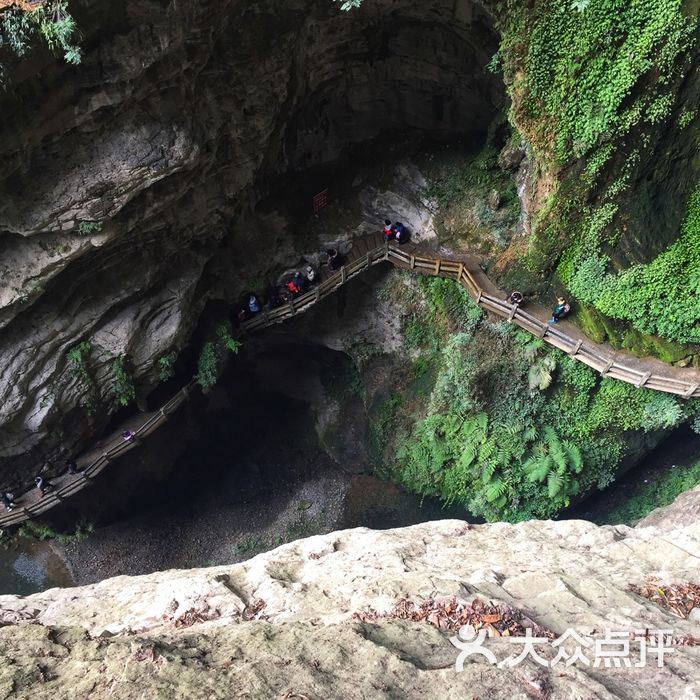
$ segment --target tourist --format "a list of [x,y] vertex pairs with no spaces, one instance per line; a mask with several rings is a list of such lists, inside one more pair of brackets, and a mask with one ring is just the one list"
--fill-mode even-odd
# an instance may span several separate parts
[[52,483],[40,476],[36,476],[35,479],[35,484],[40,493],[40,496],[43,497],[47,492],[55,489],[55,487]]
[[301,293],[305,292],[307,288],[308,284],[308,280],[301,271],[297,271],[294,276],[293,280],[295,285],[299,291]]
[[383,233],[384,241],[387,242],[395,237],[396,230],[392,223],[389,219],[385,219],[384,222]]
[[557,302],[553,310],[552,317],[548,322],[553,324],[557,323],[559,319],[567,315],[570,310],[570,306],[566,300],[566,299],[562,297],[558,297]]
[[304,272],[308,285],[313,285],[316,280],[316,273],[311,265],[307,265]]
[[5,507],[7,511],[13,510],[17,505],[14,499],[13,494],[6,492],[2,492],[2,500]]
[[257,314],[260,310],[260,306],[259,302],[257,298],[254,294],[250,294],[248,301],[248,309],[251,315]]
[[69,475],[74,475],[78,474],[78,466],[75,460],[71,458],[72,459],[67,459],[65,463],[67,467]]
[[510,295],[505,299],[510,304],[518,306],[523,302],[523,296],[520,292],[516,291],[512,291]]
[[396,222],[394,226],[395,232],[395,241],[400,244],[405,243],[408,237],[408,233],[404,225],[400,222]]
[[339,254],[337,249],[333,248],[328,251],[328,264],[331,270],[336,270],[340,268],[342,264],[342,260]]
[[292,298],[300,292],[300,290],[296,283],[294,279],[290,279],[285,285],[285,286]]
[[131,443],[135,442],[136,434],[130,430],[124,430],[121,434],[123,441],[127,443]]

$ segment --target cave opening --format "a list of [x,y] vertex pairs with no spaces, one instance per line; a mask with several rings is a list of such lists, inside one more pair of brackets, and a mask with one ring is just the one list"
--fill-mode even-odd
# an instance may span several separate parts
[[86,539],[61,546],[77,583],[89,583],[117,573],[135,574],[164,569],[216,565],[243,559],[293,539],[350,527],[363,526],[382,529],[448,517],[464,517],[463,509],[446,509],[437,499],[422,499],[375,475],[375,460],[368,446],[371,420],[357,368],[348,355],[304,336],[313,318],[293,323],[291,328],[249,339],[209,395],[197,397],[110,474],[102,474],[89,492],[76,496],[62,514],[65,523],[80,516],[98,527]]

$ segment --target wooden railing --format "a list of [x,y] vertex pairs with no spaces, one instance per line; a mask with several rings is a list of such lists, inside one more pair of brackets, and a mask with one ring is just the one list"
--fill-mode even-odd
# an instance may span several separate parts
[[[456,280],[463,285],[476,304],[533,334],[577,360],[593,368],[605,377],[610,377],[633,385],[639,388],[644,387],[686,398],[700,397],[700,385],[697,381],[675,378],[653,372],[656,361],[636,360],[646,366],[644,372],[634,368],[625,362],[626,354],[606,353],[586,339],[571,337],[557,328],[498,297],[484,291],[464,263],[405,251],[395,245],[384,245],[374,247],[353,260],[319,284],[312,290],[271,311],[264,311],[242,324],[241,331],[247,333],[280,323],[307,310],[367,269],[382,262],[389,262],[400,268]],[[26,505],[22,504],[23,496],[17,499],[18,507],[0,517],[0,527],[15,525],[47,511],[83,489],[115,459],[134,448],[139,443],[120,440],[84,467],[83,472],[69,483]],[[186,399],[196,383],[192,380],[134,431],[136,441],[156,431]]]
[[15,525],[41,514],[60,504],[67,498],[77,493],[90,484],[95,477],[107,467],[110,462],[137,446],[137,440],[143,438],[152,433],[168,420],[169,416],[185,401],[195,384],[193,379],[186,386],[154,413],[141,425],[134,430],[135,440],[131,442],[127,442],[119,438],[119,442],[105,450],[89,464],[84,466],[81,474],[64,486],[53,491],[48,491],[46,495],[28,505],[22,505],[23,496],[16,499],[17,504],[16,508],[0,516],[0,527]]
[[[675,378],[655,373],[652,369],[638,370],[626,363],[624,353],[607,355],[589,341],[569,336],[551,324],[540,320],[517,306],[485,292],[462,262],[454,261],[406,252],[395,245],[382,245],[350,263],[320,284],[317,288],[270,312],[263,312],[242,325],[245,333],[279,323],[307,310],[361,272],[376,264],[387,261],[403,269],[454,279],[464,286],[476,303],[490,312],[512,322],[579,361],[593,368],[605,377],[610,377],[633,385],[639,388],[644,387],[686,398],[700,397],[700,385],[697,381]],[[636,360],[635,364],[644,363],[644,360]]]
[[383,246],[370,251],[366,254],[356,259],[316,286],[313,290],[298,296],[287,303],[271,311],[263,311],[250,320],[242,323],[242,331],[247,332],[284,322],[283,321],[305,311],[334,292],[344,284],[372,266],[387,260],[385,247]]

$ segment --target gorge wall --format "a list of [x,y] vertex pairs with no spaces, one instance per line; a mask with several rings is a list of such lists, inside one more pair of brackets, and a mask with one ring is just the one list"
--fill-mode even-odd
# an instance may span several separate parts
[[[298,258],[292,229],[271,240],[253,239],[238,223],[267,190],[272,177],[334,158],[348,145],[388,132],[414,128],[444,134],[483,132],[505,99],[497,78],[483,70],[498,42],[484,9],[471,3],[378,1],[348,15],[330,3],[177,2],[130,1],[117,8],[95,0],[74,9],[84,40],[84,61],[78,67],[64,65],[37,49],[30,59],[12,66],[12,84],[0,97],[3,121],[0,131],[0,479],[5,481],[45,459],[82,446],[105,426],[114,409],[114,358],[125,356],[141,402],[158,381],[157,358],[186,347],[208,298],[234,299],[248,281],[232,273],[251,250],[258,253],[264,273],[284,259]],[[66,354],[85,340],[91,344],[79,359],[86,372],[72,370]]]

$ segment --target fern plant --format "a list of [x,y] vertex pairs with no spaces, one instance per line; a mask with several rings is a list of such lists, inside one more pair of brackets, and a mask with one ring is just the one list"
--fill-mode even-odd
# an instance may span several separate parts
[[573,443],[567,440],[561,440],[552,427],[546,426],[543,430],[543,439],[535,445],[530,456],[523,465],[523,470],[531,482],[547,483],[548,498],[562,500],[567,505],[570,497],[578,492],[579,485],[574,476],[580,474],[583,466],[583,462],[579,448]]

